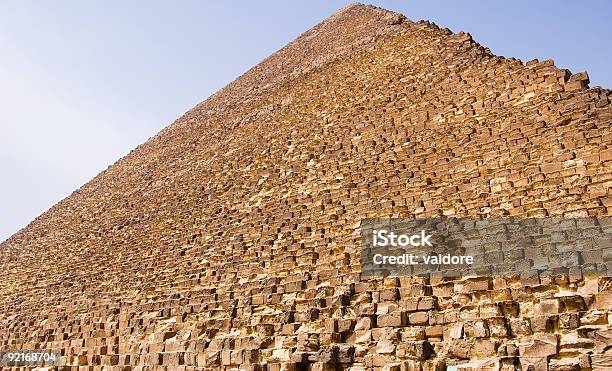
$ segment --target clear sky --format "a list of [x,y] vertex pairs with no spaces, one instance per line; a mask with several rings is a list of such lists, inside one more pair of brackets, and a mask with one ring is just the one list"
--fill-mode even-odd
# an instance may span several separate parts
[[[5,239],[178,117],[269,55],[350,1],[311,0],[305,1],[119,1],[115,0],[57,1],[0,0],[0,241]],[[513,0],[509,1],[406,1],[373,1],[372,4],[403,13],[412,20],[428,19],[455,32],[467,31],[479,42],[497,54],[526,60],[553,58],[557,66],[577,72],[588,70],[592,84],[612,88],[612,0],[574,2]]]

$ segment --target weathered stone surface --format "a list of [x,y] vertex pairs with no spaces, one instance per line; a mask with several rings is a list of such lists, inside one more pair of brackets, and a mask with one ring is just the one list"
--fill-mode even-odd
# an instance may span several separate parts
[[558,338],[556,334],[547,334],[543,333],[541,334],[535,334],[527,338],[523,339],[519,346],[519,352],[521,357],[532,358],[537,358],[548,357],[557,354],[558,348]]
[[598,354],[592,356],[591,366],[593,371],[606,371],[612,369],[612,354]]
[[427,325],[429,322],[429,313],[427,312],[413,312],[415,313],[410,313],[408,317],[408,323],[411,325]]
[[594,331],[590,336],[595,342],[595,349],[596,353],[604,353],[612,348],[612,329],[603,329]]
[[532,317],[530,322],[532,331],[535,333],[540,332],[551,332],[554,330],[557,317],[555,316],[536,316]]
[[[612,214],[612,97],[609,90],[587,87],[588,75],[556,68],[551,61],[521,61],[496,56],[464,33],[456,34],[427,22],[413,22],[399,15],[359,4],[343,9],[262,62],[112,166],[0,246],[0,349],[45,348],[62,350],[62,363],[68,368],[272,370],[429,370],[460,369],[611,370],[611,280],[575,271],[545,276],[534,270],[519,277],[362,277],[359,264],[359,225],[365,217],[569,217],[608,216]],[[474,250],[494,262],[508,259],[516,267],[531,267],[530,255],[519,244],[503,246],[474,246]],[[611,247],[582,257],[588,265],[612,261]],[[559,259],[576,259],[572,252],[554,255]]]
[[544,371],[548,371],[548,360],[546,357],[536,358],[521,357],[520,359],[521,369],[523,370]]
[[549,366],[549,371],[580,371],[581,369],[580,364],[580,360],[576,358],[564,358],[560,359],[554,359],[550,361]]
[[[499,359],[495,358],[490,358],[488,359],[481,359],[473,360],[467,363],[457,365],[455,369],[457,371],[478,371],[482,370],[489,371],[500,370],[500,364]],[[446,369],[451,369],[450,367]]]
[[378,327],[401,327],[407,325],[406,317],[405,313],[400,311],[390,313],[377,316],[376,322]]

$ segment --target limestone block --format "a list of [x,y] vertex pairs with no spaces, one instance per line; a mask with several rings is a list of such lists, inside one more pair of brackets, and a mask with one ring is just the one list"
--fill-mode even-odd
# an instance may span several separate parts
[[524,338],[519,344],[519,353],[521,357],[530,358],[545,358],[557,354],[558,350],[558,339],[556,334],[540,333]]

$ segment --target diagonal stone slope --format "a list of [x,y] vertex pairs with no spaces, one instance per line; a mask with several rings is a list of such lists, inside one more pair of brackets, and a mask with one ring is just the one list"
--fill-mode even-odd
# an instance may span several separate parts
[[606,279],[541,281],[531,287],[510,279],[486,277],[455,283],[408,277],[380,279],[360,278],[358,225],[363,218],[391,216],[412,217],[565,217],[610,215],[612,175],[611,91],[588,87],[588,76],[557,68],[551,61],[525,63],[496,56],[463,33],[455,34],[424,21],[416,23],[383,9],[358,4],[342,9],[203,102],[0,245],[0,349],[62,349],[62,364],[169,369],[289,369],[308,366],[317,369],[374,368],[397,364],[407,369],[437,369],[467,361],[473,369],[528,366],[573,369],[607,367],[612,334],[607,317],[612,305]]

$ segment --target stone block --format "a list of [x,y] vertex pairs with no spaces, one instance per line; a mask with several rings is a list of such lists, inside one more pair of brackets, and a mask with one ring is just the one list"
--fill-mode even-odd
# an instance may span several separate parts
[[377,316],[376,323],[378,327],[401,327],[406,326],[407,322],[405,313],[401,311],[397,311]]
[[558,353],[558,339],[556,334],[541,333],[522,339],[519,345],[519,353],[521,357],[530,358],[545,358],[554,355]]
[[414,313],[409,313],[408,318],[408,323],[411,325],[425,325],[429,324],[429,312],[412,312]]

